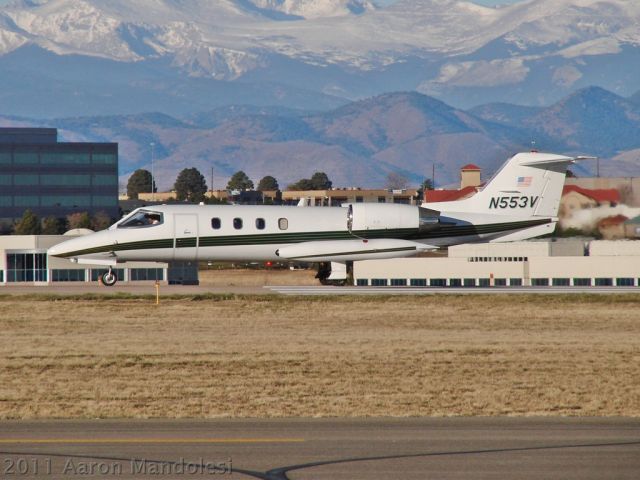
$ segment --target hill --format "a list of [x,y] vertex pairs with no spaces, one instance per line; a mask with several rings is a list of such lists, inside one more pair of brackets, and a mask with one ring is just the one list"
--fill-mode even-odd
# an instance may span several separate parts
[[[151,154],[150,143],[154,143],[154,167],[159,188],[169,189],[182,168],[195,166],[206,176],[208,184],[213,173],[214,187],[222,189],[233,172],[243,170],[255,181],[266,175],[274,175],[283,187],[318,170],[326,172],[337,186],[383,187],[388,173],[395,172],[405,176],[415,185],[431,175],[432,165],[436,170],[436,184],[440,186],[458,183],[460,166],[469,163],[479,164],[487,178],[513,153],[531,148],[532,140],[540,150],[571,154],[594,154],[602,157],[601,168],[609,174],[640,175],[640,167],[632,152],[640,150],[640,107],[628,100],[599,88],[586,88],[546,108],[535,108],[504,104],[489,104],[467,111],[456,109],[434,98],[414,92],[390,93],[355,102],[327,112],[311,112],[286,108],[241,106],[225,107],[177,118],[160,113],[66,118],[50,121],[34,120],[18,117],[0,117],[0,126],[50,126],[59,128],[61,138],[68,140],[115,141],[120,144],[120,172],[124,180],[136,168],[150,168]],[[590,165],[577,167],[577,174],[585,174]]]
[[497,122],[506,126],[524,128],[540,148],[549,150],[560,149],[567,152],[592,154],[607,157],[638,147],[640,140],[640,105],[596,86],[580,90],[546,108],[535,108],[504,104],[490,104],[475,108],[472,112],[485,120]]

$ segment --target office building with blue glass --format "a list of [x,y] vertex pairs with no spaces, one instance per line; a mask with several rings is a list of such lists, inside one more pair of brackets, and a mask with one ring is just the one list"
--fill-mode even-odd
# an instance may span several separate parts
[[25,210],[29,209],[42,218],[50,216],[61,218],[76,212],[87,212],[91,214],[103,211],[113,218],[119,218],[118,201],[118,143],[94,143],[58,142],[56,128],[0,128],[0,219],[6,222],[21,218]]

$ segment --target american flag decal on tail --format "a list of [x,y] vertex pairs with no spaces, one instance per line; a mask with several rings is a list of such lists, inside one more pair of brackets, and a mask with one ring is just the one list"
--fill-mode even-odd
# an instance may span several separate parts
[[517,177],[517,187],[530,187],[531,185],[532,179],[531,175],[526,177]]

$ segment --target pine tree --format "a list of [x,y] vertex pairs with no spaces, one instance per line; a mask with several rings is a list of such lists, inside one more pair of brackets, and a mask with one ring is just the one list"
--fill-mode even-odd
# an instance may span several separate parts
[[428,178],[424,180],[420,188],[421,188],[422,191],[431,190],[435,189],[434,188],[432,180]]
[[322,172],[315,172],[310,179],[306,178],[301,179],[297,182],[288,186],[287,189],[290,190],[328,190],[332,188],[332,183],[329,179],[326,173]]
[[176,180],[174,187],[177,200],[185,200],[196,203],[204,201],[205,194],[207,190],[207,185],[204,176],[195,168],[188,168],[181,171]]
[[[141,193],[151,193],[152,185],[152,175],[148,170],[142,169],[138,169],[130,176],[127,185],[127,194],[130,199],[137,199],[140,192]],[[153,191],[157,193],[157,188],[153,180]]]
[[257,189],[259,191],[268,191],[279,190],[279,186],[277,180],[272,176],[269,175],[262,178],[259,183]]
[[247,190],[253,190],[254,184],[249,178],[244,171],[238,171],[232,175],[227,185],[226,190],[240,190],[242,191]]
[[322,172],[315,172],[310,179],[314,190],[326,190],[331,189],[332,183],[329,179],[326,173]]
[[314,185],[310,179],[302,178],[304,179],[301,179],[297,182],[288,186],[287,189],[290,190],[296,190],[300,191],[315,190]]

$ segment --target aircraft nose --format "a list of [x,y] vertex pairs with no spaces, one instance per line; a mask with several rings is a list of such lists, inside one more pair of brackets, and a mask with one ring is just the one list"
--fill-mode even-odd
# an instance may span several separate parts
[[113,251],[113,247],[117,242],[112,232],[105,230],[66,240],[58,244],[51,246],[48,250],[48,255],[51,257],[63,258],[74,263],[78,263],[102,265],[114,265],[117,261],[115,253]]
[[69,239],[53,246],[48,249],[49,256],[60,257],[67,257],[71,254],[82,253],[82,251],[95,246],[95,240],[99,240],[102,237],[99,232],[90,235]]
[[62,257],[67,253],[71,251],[68,244],[72,241],[68,240],[48,248],[48,252],[47,252],[49,256],[58,257]]

